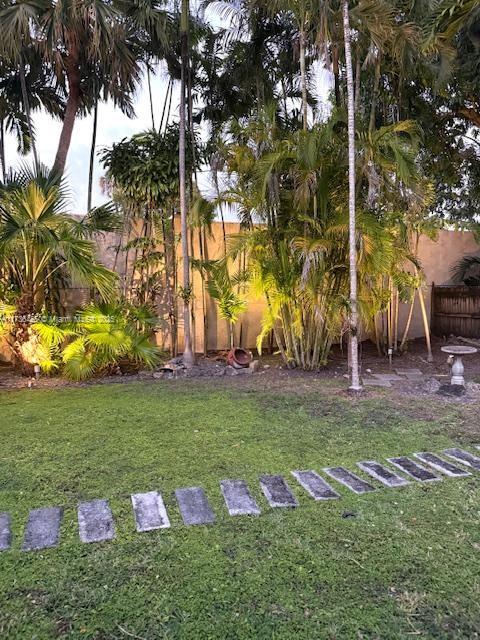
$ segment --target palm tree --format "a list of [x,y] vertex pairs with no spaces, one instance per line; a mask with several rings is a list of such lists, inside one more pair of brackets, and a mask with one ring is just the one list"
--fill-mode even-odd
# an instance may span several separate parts
[[349,216],[349,249],[350,299],[349,322],[350,339],[349,341],[350,388],[354,393],[362,390],[359,368],[358,347],[358,326],[357,271],[356,233],[355,170],[355,118],[354,85],[352,62],[350,25],[348,0],[342,0],[345,58],[347,77],[347,102],[348,124],[348,166],[349,188],[348,204]]
[[[303,129],[307,131],[308,125],[308,82],[307,59],[308,39],[313,26],[317,17],[318,8],[318,3],[310,0],[276,0],[274,5],[275,11],[279,9],[287,14],[293,16],[298,32],[298,53],[300,72],[301,112],[301,117]],[[266,2],[267,8],[269,3]]]
[[[158,35],[166,19],[166,12],[158,9],[154,0],[146,0],[140,9],[138,3],[126,4],[112,3],[106,0],[43,0],[39,2],[22,2],[17,0],[11,3],[4,2],[0,12],[1,35],[6,49],[18,51],[17,57],[23,55],[23,40],[29,39],[30,46],[35,48],[43,56],[44,62],[52,71],[58,85],[66,95],[63,123],[54,164],[52,170],[62,176],[64,170],[75,121],[79,113],[91,111],[98,100],[111,98],[127,115],[133,115],[131,97],[141,78],[141,66],[150,29]],[[19,28],[24,35],[19,45]]]
[[107,221],[103,211],[92,212],[90,216],[79,222],[65,213],[66,195],[63,184],[50,176],[44,166],[37,171],[32,171],[26,168],[11,178],[0,190],[0,263],[8,281],[18,292],[16,307],[17,320],[13,325],[11,347],[21,365],[25,364],[22,359],[22,345],[31,338],[29,317],[42,311],[49,290],[56,275],[61,272],[80,282],[95,287],[104,299],[112,293],[116,279],[114,274],[95,260],[95,244],[88,237],[99,229],[98,220]]
[[39,18],[41,33],[45,38],[41,43],[41,47],[54,66],[61,70],[58,80],[63,84],[68,84],[68,96],[63,120],[63,124],[52,172],[63,174],[76,118],[83,101],[82,90],[82,82],[87,70],[98,72],[100,67],[100,75],[105,77],[106,89],[110,95],[118,96],[118,87],[132,93],[139,79],[139,65],[128,39],[128,27],[119,21],[117,9],[110,4],[101,0],[74,3],[69,0],[60,0],[41,12]]
[[39,164],[35,141],[30,104],[30,98],[26,78],[26,55],[32,48],[32,16],[35,12],[35,6],[27,2],[13,5],[3,2],[0,6],[0,31],[1,51],[5,59],[17,68],[21,94],[21,101],[30,143],[33,154],[35,166],[38,170]]
[[466,284],[469,286],[479,286],[480,280],[478,273],[480,269],[480,256],[476,255],[466,255],[452,268],[452,274],[455,281],[459,283]]
[[[24,48],[22,57],[24,69],[19,65],[17,53],[5,49],[0,55],[0,135],[13,134],[16,138],[18,152],[22,155],[28,154],[35,145],[34,131],[30,114],[42,108],[53,117],[60,117],[64,108],[64,96],[61,88],[56,85],[50,69],[32,45]],[[4,182],[7,174],[7,160],[5,154],[5,147],[3,138],[0,142],[0,155]],[[3,47],[7,45],[4,40]]]
[[[298,130],[290,134],[275,125],[278,114],[273,109],[260,120],[254,120],[237,133],[238,139],[229,145],[226,155],[229,172],[234,180],[233,187],[224,194],[227,201],[237,203],[241,215],[263,221],[261,227],[253,225],[236,239],[231,238],[231,249],[236,257],[243,249],[247,253],[251,290],[265,297],[266,307],[259,342],[273,331],[278,347],[287,365],[315,369],[325,364],[333,341],[340,339],[347,324],[349,287],[349,221],[345,180],[347,160],[344,150],[344,131],[340,117],[336,115],[323,125],[318,124],[308,131]],[[392,231],[380,223],[372,212],[359,212],[356,231],[359,301],[359,313],[367,321],[372,317],[372,284],[387,273],[394,258]]]
[[203,262],[202,269],[207,278],[207,286],[208,292],[212,299],[216,301],[218,306],[218,311],[221,318],[227,321],[229,342],[229,349],[235,348],[235,326],[241,314],[246,310],[247,304],[244,296],[234,289],[245,279],[245,274],[239,273],[232,276],[229,269],[229,265],[228,256],[220,260]]
[[181,72],[180,95],[179,122],[179,187],[180,203],[183,276],[182,288],[184,331],[184,341],[183,362],[188,369],[194,365],[195,360],[192,348],[190,321],[190,307],[191,295],[189,249],[188,244],[188,228],[187,217],[188,213],[186,177],[186,126],[187,122],[186,111],[186,86],[189,62],[188,49],[189,5],[189,0],[182,0],[181,7],[180,33],[181,49]]

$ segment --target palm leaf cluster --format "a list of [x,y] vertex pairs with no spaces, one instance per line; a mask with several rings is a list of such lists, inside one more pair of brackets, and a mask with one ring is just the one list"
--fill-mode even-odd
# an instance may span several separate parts
[[112,208],[108,206],[93,210],[84,219],[77,219],[66,213],[68,195],[63,182],[57,177],[53,177],[44,167],[35,172],[25,168],[9,176],[8,180],[0,186],[0,264],[4,281],[14,293],[16,311],[15,318],[9,323],[10,329],[8,339],[14,358],[21,363],[34,364],[27,352],[37,349],[38,337],[32,327],[32,317],[44,311],[57,312],[54,293],[71,282],[94,288],[98,295],[105,300],[113,295],[118,277],[96,259],[96,245],[93,239],[95,233],[116,229],[119,221]]
[[74,380],[81,380],[103,373],[113,373],[120,367],[153,368],[159,361],[161,353],[151,339],[157,320],[149,306],[137,307],[116,303],[103,304],[90,304],[78,313],[73,322],[61,324],[56,321],[41,321],[33,324],[32,329],[37,337],[36,348],[30,357],[47,372],[60,368],[66,376]]
[[26,168],[12,176],[0,189],[0,259],[7,274],[7,278],[17,286],[22,303],[22,312],[31,313],[40,310],[44,299],[44,292],[54,274],[60,270],[67,271],[76,282],[94,286],[105,299],[111,294],[115,284],[115,275],[95,259],[96,245],[89,237],[96,231],[112,228],[112,212],[106,207],[90,213],[84,220],[77,220],[66,212],[68,197],[63,183],[50,175],[46,169],[41,169],[37,174]]

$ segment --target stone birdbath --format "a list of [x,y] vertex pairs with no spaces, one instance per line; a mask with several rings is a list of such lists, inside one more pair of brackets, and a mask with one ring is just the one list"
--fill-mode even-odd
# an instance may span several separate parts
[[478,349],[472,346],[454,345],[440,347],[442,351],[454,357],[451,373],[452,373],[451,380],[451,386],[456,385],[465,386],[464,371],[464,366],[462,360],[462,356],[469,355],[476,353]]

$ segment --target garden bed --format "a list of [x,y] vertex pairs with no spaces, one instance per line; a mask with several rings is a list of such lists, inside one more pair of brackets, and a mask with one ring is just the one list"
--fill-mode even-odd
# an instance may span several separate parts
[[[121,384],[154,380],[159,384],[171,379],[177,380],[184,379],[189,380],[200,378],[214,381],[212,385],[250,387],[265,389],[273,389],[292,380],[292,386],[309,386],[313,381],[330,380],[337,381],[339,386],[346,389],[348,372],[345,352],[338,345],[332,349],[330,360],[326,366],[316,371],[306,371],[286,368],[279,356],[266,354],[257,357],[259,368],[234,371],[226,365],[226,352],[211,353],[208,357],[198,356],[196,365],[191,371],[174,364],[172,371],[163,372],[160,367],[154,371],[144,371],[127,375],[99,376],[84,382],[73,382],[57,376],[43,376],[33,383],[34,388],[80,387],[101,384]],[[446,361],[446,356],[440,349],[446,342],[440,339],[434,339],[432,344],[434,360],[431,364],[427,361],[424,340],[418,339],[409,343],[409,350],[393,357],[391,368],[387,357],[379,356],[373,344],[364,341],[361,346],[361,358],[362,374],[366,380],[373,374],[387,374],[398,369],[418,369],[424,377],[423,381],[407,380],[395,384],[395,392],[421,396],[436,394],[441,384],[449,380],[449,368]],[[475,355],[464,359],[468,392],[460,401],[469,402],[480,398],[480,355]],[[2,365],[0,369],[0,388],[5,390],[23,388],[29,386],[29,380],[15,373],[10,366]],[[373,389],[366,387],[364,393],[371,394]]]

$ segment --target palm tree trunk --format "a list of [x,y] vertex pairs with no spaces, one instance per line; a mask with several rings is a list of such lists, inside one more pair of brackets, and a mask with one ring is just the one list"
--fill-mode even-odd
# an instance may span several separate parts
[[350,389],[355,392],[362,389],[359,372],[358,343],[357,279],[356,230],[355,191],[355,118],[354,95],[354,84],[352,64],[351,41],[348,0],[342,0],[345,55],[347,80],[348,141],[349,179],[349,254],[350,288],[350,316],[349,320],[350,330]]
[[89,170],[88,190],[87,207],[87,211],[90,211],[92,207],[93,178],[94,168],[95,151],[97,134],[98,110],[98,100],[95,101],[94,109],[93,126],[92,137],[90,153]]
[[369,123],[369,132],[371,133],[375,129],[376,109],[379,91],[380,75],[381,66],[380,63],[380,54],[378,54],[375,64],[374,84],[373,89],[373,93],[371,103]]
[[395,297],[394,316],[394,345],[393,343],[394,352],[397,353],[398,351],[398,334],[399,312],[399,293],[397,288],[394,292]]
[[226,256],[227,250],[227,236],[226,231],[225,220],[223,210],[223,204],[220,197],[220,191],[218,179],[218,172],[216,166],[213,172],[213,177],[216,193],[217,199],[219,203],[219,209],[221,220],[222,229],[223,245],[223,255]]
[[382,354],[380,338],[380,334],[377,319],[377,313],[374,313],[373,320],[374,326],[375,342],[377,350],[378,355],[381,356]]
[[403,351],[408,335],[413,315],[415,299],[415,290],[411,301],[407,318],[403,335],[401,341],[399,349],[401,351]]
[[306,131],[308,127],[308,112],[307,89],[306,68],[305,51],[306,47],[305,38],[304,25],[302,24],[300,32],[300,63],[301,81],[302,103],[302,112],[303,130]]
[[164,131],[166,131],[167,130],[170,118],[172,102],[173,92],[173,80],[171,86],[170,90],[170,94],[167,112],[166,111],[165,123],[165,127]]
[[52,171],[55,174],[60,176],[64,173],[66,161],[71,142],[72,135],[76,117],[80,103],[80,75],[78,65],[78,56],[75,47],[71,47],[68,59],[68,66],[66,71],[69,85],[69,92],[63,121],[63,125],[59,141],[56,155]]
[[4,183],[6,182],[7,170],[6,165],[5,142],[5,128],[4,121],[2,118],[0,121],[0,161],[2,169],[2,179]]
[[360,102],[361,76],[361,61],[359,53],[359,47],[357,47],[356,71],[355,72],[355,113],[358,113]]
[[149,98],[150,109],[151,115],[152,125],[152,129],[155,130],[155,122],[154,115],[153,100],[152,93],[151,80],[151,76],[149,67],[147,65],[147,79]]
[[428,362],[433,362],[433,357],[431,344],[430,328],[426,310],[425,302],[421,283],[418,289],[418,293],[423,322],[425,334],[426,343],[427,347],[427,358]]
[[332,67],[334,78],[334,86],[335,104],[337,108],[341,106],[341,100],[339,78],[339,71],[338,50],[337,45],[334,45],[332,52]]
[[38,171],[39,164],[31,116],[30,106],[29,101],[25,75],[25,69],[23,57],[20,58],[19,72],[22,96],[23,103],[31,144],[34,160],[35,167]]
[[[430,326],[427,315],[421,280],[420,281],[418,268],[414,265],[414,272],[417,282],[417,289],[424,328],[427,350],[427,358],[428,362],[433,362],[433,356],[431,346]],[[414,253],[415,258],[418,258],[418,254],[420,237],[420,233],[418,231],[415,238]]]
[[[173,83],[172,78],[169,78],[169,82],[168,83],[163,106],[161,118],[159,126],[159,132],[161,135],[167,107],[167,104],[169,100],[169,92],[171,96],[172,85]],[[168,124],[168,116],[167,118],[167,126]],[[171,102],[171,97],[170,100]]]
[[180,37],[181,41],[181,74],[179,120],[179,171],[180,193],[181,232],[183,275],[183,307],[184,329],[184,341],[183,364],[190,369],[194,364],[194,356],[191,344],[190,315],[190,272],[188,238],[187,211],[186,180],[186,83],[188,71],[188,31],[189,9],[189,0],[182,0],[181,9]]
[[[202,273],[201,280],[202,308],[203,324],[203,353],[206,358],[208,352],[208,317],[207,310],[206,289],[204,277]],[[200,261],[204,265],[205,259],[204,249],[206,230],[204,234],[201,225],[198,230],[198,237]]]
[[33,364],[26,361],[22,348],[31,338],[31,323],[28,317],[35,313],[33,286],[29,285],[26,290],[21,291],[16,304],[16,311],[17,319],[14,321],[8,341],[11,348],[14,359],[13,366],[25,376],[33,376]]

